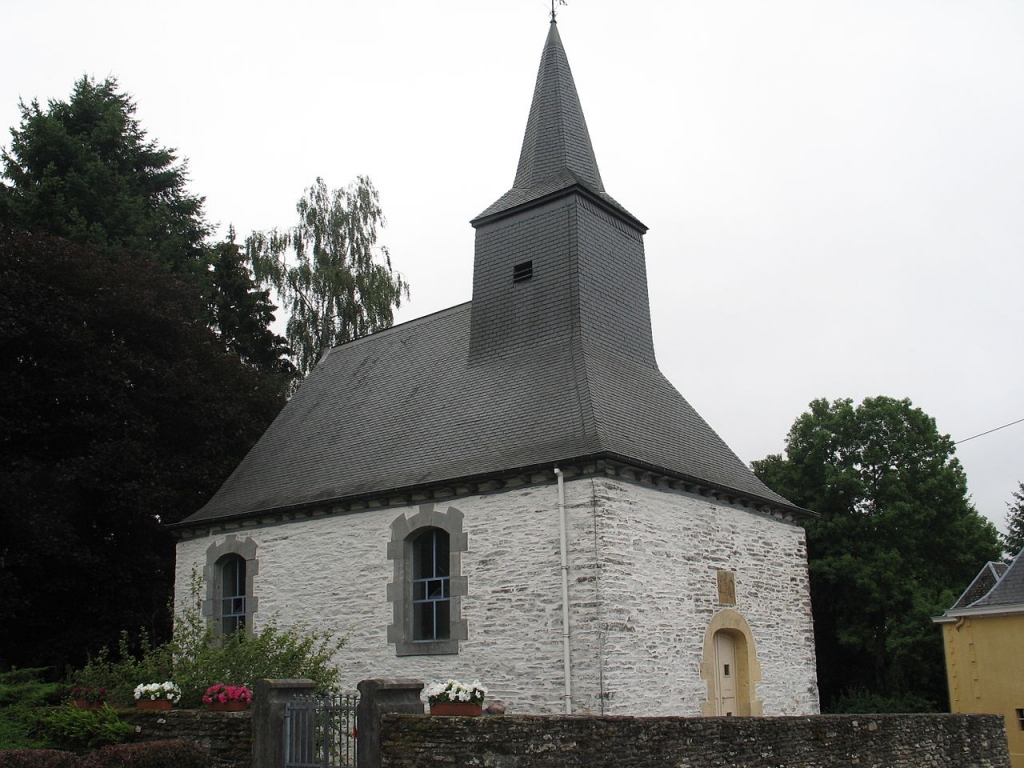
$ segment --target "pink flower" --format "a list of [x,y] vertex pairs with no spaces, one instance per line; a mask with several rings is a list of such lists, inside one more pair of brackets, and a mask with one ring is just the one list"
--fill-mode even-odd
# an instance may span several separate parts
[[218,683],[209,687],[206,692],[203,698],[204,703],[210,704],[215,702],[226,703],[232,701],[238,701],[246,703],[252,703],[252,693],[247,687],[243,686],[226,685],[222,683]]

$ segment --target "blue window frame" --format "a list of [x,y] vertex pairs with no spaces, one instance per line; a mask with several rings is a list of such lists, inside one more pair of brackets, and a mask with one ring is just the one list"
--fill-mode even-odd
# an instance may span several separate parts
[[226,635],[245,630],[246,621],[246,562],[242,557],[236,554],[231,554],[224,558],[220,565],[221,589],[221,634]]
[[413,642],[425,642],[450,639],[451,633],[450,547],[449,533],[437,528],[430,528],[417,536],[413,542]]

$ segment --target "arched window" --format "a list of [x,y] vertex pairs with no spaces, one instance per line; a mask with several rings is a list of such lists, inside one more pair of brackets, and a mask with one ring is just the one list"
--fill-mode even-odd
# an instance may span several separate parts
[[436,528],[431,528],[416,535],[412,543],[413,565],[413,642],[446,640],[450,638],[450,539],[448,533]]
[[203,575],[206,586],[206,598],[203,602],[203,614],[209,622],[212,629],[219,635],[227,635],[240,631],[251,631],[258,607],[258,598],[254,593],[254,578],[259,572],[256,542],[251,538],[240,539],[234,534],[229,534],[224,540],[207,548],[207,563]]
[[229,554],[218,563],[221,591],[221,605],[220,609],[221,629],[221,634],[230,635],[237,631],[244,631],[246,624],[246,562],[239,554]]
[[424,504],[413,514],[402,514],[391,523],[391,540],[388,544],[387,557],[394,562],[394,579],[387,587],[387,596],[393,607],[393,622],[387,628],[388,643],[394,643],[396,656],[458,654],[460,642],[468,638],[467,622],[461,615],[461,602],[468,594],[468,580],[461,572],[463,554],[468,550],[468,536],[463,530],[463,514],[452,506],[441,512],[432,504]]

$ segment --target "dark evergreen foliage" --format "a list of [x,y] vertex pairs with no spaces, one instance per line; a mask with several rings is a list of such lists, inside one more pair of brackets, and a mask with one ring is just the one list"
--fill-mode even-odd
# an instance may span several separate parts
[[11,149],[3,151],[4,177],[11,183],[0,187],[0,212],[10,224],[39,232],[45,232],[109,252],[119,251],[152,257],[175,272],[203,276],[208,256],[203,243],[208,231],[202,212],[203,199],[187,193],[186,163],[178,163],[175,151],[150,142],[135,117],[136,106],[129,96],[119,92],[117,81],[111,77],[100,83],[85,76],[76,83],[69,101],[51,101],[45,110],[37,101],[21,105],[21,127],[12,130]]
[[985,562],[999,557],[998,531],[973,508],[967,497],[966,478],[949,437],[939,434],[934,420],[907,400],[875,396],[854,407],[852,400],[817,400],[797,419],[787,437],[786,456],[772,455],[752,465],[762,481],[797,504],[819,513],[821,518],[805,521],[815,626],[818,676],[823,709],[828,712],[853,695],[908,701],[907,708],[945,710],[947,693],[941,634],[930,619],[950,607]]
[[174,523],[199,508],[220,485],[284,404],[278,382],[244,365],[227,352],[200,317],[204,299],[152,260],[109,255],[56,238],[0,227],[0,499],[0,665],[47,666],[62,671],[66,664],[80,665],[103,646],[116,646],[121,629],[143,627],[159,640],[168,637],[173,557],[173,540],[162,523]]
[[225,347],[247,365],[278,377],[285,388],[297,378],[297,370],[288,358],[290,351],[285,338],[273,332],[271,326],[275,319],[274,312],[277,308],[270,300],[269,290],[259,290],[248,266],[248,260],[239,245],[235,243],[235,233],[232,228],[226,240],[213,248],[211,310],[213,325]]
[[50,746],[37,731],[39,713],[60,703],[64,687],[52,682],[46,682],[42,679],[49,670],[41,669],[22,668],[0,673],[0,756],[8,750],[41,748]]
[[1007,558],[1012,559],[1018,555],[1024,548],[1024,482],[1020,482],[1018,490],[1012,492],[1013,502],[1007,503],[1008,511],[1006,519],[1007,533],[1002,535],[1002,540]]

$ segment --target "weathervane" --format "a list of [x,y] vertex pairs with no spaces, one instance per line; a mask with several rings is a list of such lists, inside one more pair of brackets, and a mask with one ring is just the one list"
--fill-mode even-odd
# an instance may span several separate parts
[[552,0],[551,5],[551,21],[556,24],[556,5],[566,5],[568,0]]

